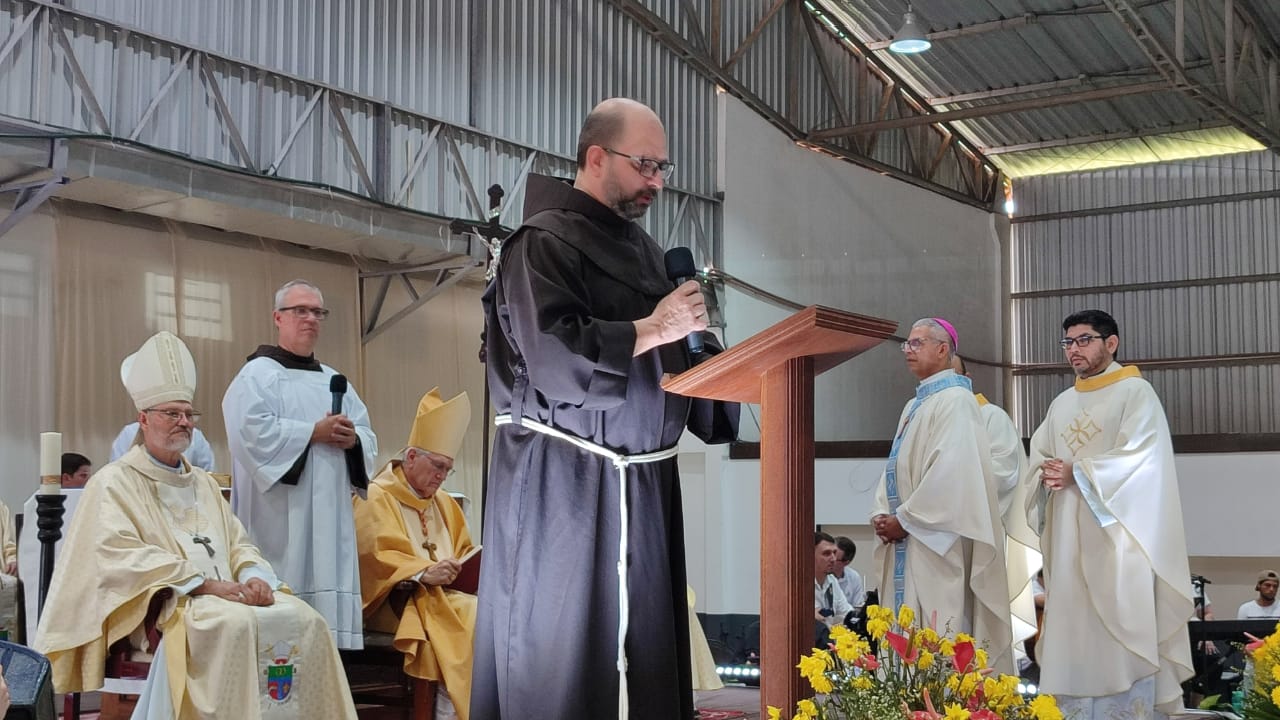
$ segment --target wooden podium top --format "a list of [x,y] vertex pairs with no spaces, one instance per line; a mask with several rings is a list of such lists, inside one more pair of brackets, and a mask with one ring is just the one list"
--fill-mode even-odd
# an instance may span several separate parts
[[810,356],[814,358],[814,373],[820,374],[873,347],[891,336],[897,329],[897,323],[890,321],[815,305],[802,310],[695,367],[663,383],[663,389],[686,396],[745,403],[759,403],[761,398],[761,377],[767,371],[790,359]]

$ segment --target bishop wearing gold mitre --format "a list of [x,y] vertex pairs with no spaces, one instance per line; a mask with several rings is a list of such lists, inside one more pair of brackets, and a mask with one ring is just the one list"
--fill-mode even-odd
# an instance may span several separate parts
[[[369,486],[367,501],[355,500],[355,514],[365,626],[374,631],[394,633],[394,647],[405,654],[404,669],[409,676],[438,682],[437,717],[448,716],[453,710],[461,720],[467,720],[470,700],[473,638],[476,614],[476,596],[452,587],[474,547],[461,506],[448,493],[438,491],[452,470],[470,420],[470,405],[466,392],[444,402],[437,387],[422,397],[405,450],[381,468]],[[412,582],[412,591],[400,609],[396,590],[405,581]]]
[[200,414],[192,407],[197,372],[189,349],[177,336],[161,331],[125,361],[122,376],[137,409],[142,442],[95,473],[85,488],[56,564],[34,647],[50,658],[56,692],[90,691],[102,687],[108,649],[120,639],[138,635],[153,606],[159,606],[153,620],[162,633],[150,670],[134,716],[159,719],[234,718],[356,718],[355,710],[338,652],[324,619],[307,604],[293,597],[252,543],[210,475],[184,458]]

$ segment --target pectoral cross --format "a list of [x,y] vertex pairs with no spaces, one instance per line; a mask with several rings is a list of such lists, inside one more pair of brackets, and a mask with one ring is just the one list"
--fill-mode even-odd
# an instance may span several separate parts
[[212,542],[210,538],[202,535],[193,535],[193,543],[203,545],[207,552],[210,558],[215,557],[215,552],[212,546]]
[[423,540],[422,547],[428,551],[429,556],[433,561],[436,560],[436,556],[435,552],[437,547],[435,543],[433,543],[428,540]]

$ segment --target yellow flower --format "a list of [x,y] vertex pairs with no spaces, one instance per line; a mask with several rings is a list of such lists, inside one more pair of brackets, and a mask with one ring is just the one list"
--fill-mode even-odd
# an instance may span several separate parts
[[797,702],[797,708],[798,714],[800,714],[807,718],[817,718],[817,708],[813,701],[808,699],[802,699]]
[[781,720],[781,709],[773,706],[768,706],[768,720]]
[[953,674],[947,678],[946,685],[947,690],[953,695],[957,693],[960,687],[961,677]]
[[933,666],[935,661],[935,658],[933,654],[927,651],[921,651],[917,663],[917,667],[921,670],[926,670]]
[[904,604],[899,610],[897,620],[900,627],[904,629],[909,628],[912,624],[915,618],[913,609],[909,606]]
[[926,627],[919,630],[915,635],[913,639],[919,646],[934,648],[938,645],[940,639],[937,633],[932,628]]
[[874,639],[879,640],[883,639],[885,635],[891,627],[889,621],[878,619],[868,620],[867,627],[869,635]]
[[869,605],[866,609],[866,615],[869,620],[883,620],[889,622],[893,621],[894,615],[892,609],[877,605]]
[[970,716],[970,711],[954,703],[949,703],[945,705],[945,716],[946,720],[967,720]]
[[1272,689],[1271,696],[1272,701],[1274,705],[1280,706],[1280,685],[1278,685]]
[[1272,676],[1275,681],[1280,682],[1280,665],[1272,665]]
[[958,690],[958,694],[965,698],[971,697],[979,684],[983,679],[979,673],[975,672],[965,674],[961,677]]
[[988,656],[984,649],[979,648],[975,650],[976,668],[987,668]]
[[806,678],[815,692],[825,694],[831,692],[833,688],[832,684],[825,674],[833,662],[828,652],[815,648],[810,655],[801,657],[800,661],[796,667],[800,670],[802,676]]
[[865,691],[870,690],[873,686],[872,681],[865,675],[859,675],[852,680],[852,685],[855,690]]
[[1033,716],[1037,720],[1063,720],[1063,716],[1052,695],[1039,695],[1030,702],[1030,710]]
[[955,654],[955,645],[951,640],[944,638],[940,640],[939,652],[946,657],[953,657]]

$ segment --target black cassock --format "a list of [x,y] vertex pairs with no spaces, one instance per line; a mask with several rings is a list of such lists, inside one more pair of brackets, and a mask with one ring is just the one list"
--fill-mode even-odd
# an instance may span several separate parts
[[[666,279],[661,249],[640,227],[562,181],[532,175],[528,182],[524,226],[503,245],[498,275],[485,292],[487,364],[495,412],[530,418],[625,454],[647,453],[675,446],[685,427],[707,442],[728,442],[736,436],[739,406],[667,394],[659,385],[663,373],[678,373],[691,366],[685,342],[671,343],[634,358],[634,320],[646,317],[675,286]],[[584,718],[606,720],[617,717],[618,675],[616,668],[618,604],[619,479],[612,462],[561,440],[513,424],[497,429],[488,480],[471,705],[471,720]],[[693,717],[682,510],[676,460],[672,458],[628,469],[629,536],[628,573],[630,608],[626,642],[631,718],[683,720]]]

